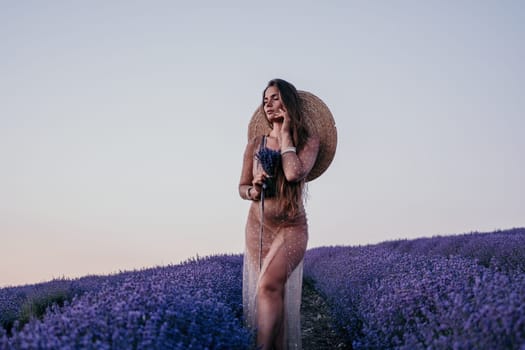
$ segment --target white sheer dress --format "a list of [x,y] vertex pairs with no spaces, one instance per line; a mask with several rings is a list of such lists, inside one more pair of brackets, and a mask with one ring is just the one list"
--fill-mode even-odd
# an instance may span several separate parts
[[[292,217],[286,213],[280,212],[276,197],[264,198],[264,212],[261,248],[261,214],[260,201],[253,201],[250,206],[246,225],[245,238],[246,242],[244,258],[243,279],[243,298],[244,316],[247,323],[252,329],[257,329],[257,293],[258,283],[262,276],[273,271],[285,269],[287,277],[284,295],[284,337],[282,347],[286,349],[301,349],[301,335],[300,314],[303,266],[303,259],[308,239],[308,229],[306,215],[302,201],[296,215]],[[281,160],[283,169],[291,171],[297,181],[303,181],[315,163],[319,145],[318,138],[310,138],[298,153],[284,154]],[[240,188],[251,185],[254,175],[260,166],[255,155],[261,145],[261,136],[249,142],[245,150],[243,166],[240,182]]]

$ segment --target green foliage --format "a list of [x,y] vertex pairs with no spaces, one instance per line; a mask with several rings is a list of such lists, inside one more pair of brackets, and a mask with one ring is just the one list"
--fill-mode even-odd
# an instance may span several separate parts
[[18,320],[20,327],[29,322],[33,318],[42,319],[45,313],[48,308],[55,304],[59,306],[63,306],[65,301],[72,299],[67,290],[54,290],[40,295],[36,295],[28,297],[26,301],[22,304]]

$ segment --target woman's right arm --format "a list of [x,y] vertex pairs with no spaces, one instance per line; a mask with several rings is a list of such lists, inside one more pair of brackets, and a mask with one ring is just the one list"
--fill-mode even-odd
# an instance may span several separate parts
[[255,190],[252,183],[254,178],[253,171],[254,147],[257,140],[253,139],[248,142],[245,150],[243,160],[242,170],[238,188],[240,197],[247,200],[255,200],[256,197]]

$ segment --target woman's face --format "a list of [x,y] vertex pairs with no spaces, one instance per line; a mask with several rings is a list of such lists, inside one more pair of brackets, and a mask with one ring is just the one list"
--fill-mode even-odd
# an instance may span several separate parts
[[271,123],[275,121],[279,121],[279,119],[283,119],[282,113],[285,108],[280,96],[279,89],[275,86],[271,86],[266,89],[264,96],[263,103],[263,108],[267,118]]

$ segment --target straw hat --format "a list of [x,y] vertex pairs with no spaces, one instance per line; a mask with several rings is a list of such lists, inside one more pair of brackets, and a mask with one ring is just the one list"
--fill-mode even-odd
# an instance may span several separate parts
[[[324,102],[312,93],[298,90],[298,93],[301,100],[301,113],[305,121],[307,127],[311,135],[317,135],[320,140],[319,152],[315,163],[311,171],[307,176],[306,181],[312,181],[321,175],[329,166],[334,158],[337,144],[337,131],[335,125],[335,121],[330,111]],[[268,135],[271,129],[261,105],[254,113],[248,127],[248,139],[250,140],[259,135]]]

